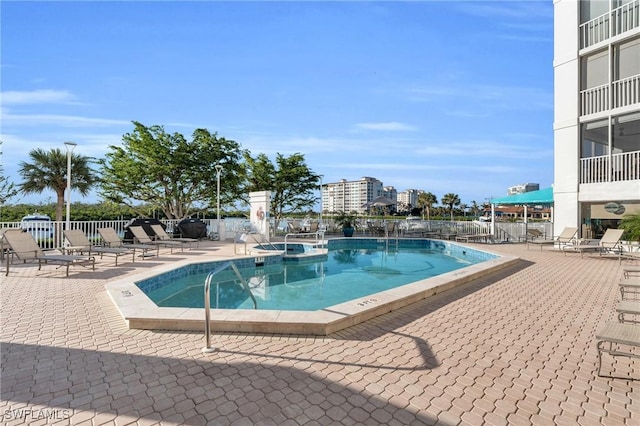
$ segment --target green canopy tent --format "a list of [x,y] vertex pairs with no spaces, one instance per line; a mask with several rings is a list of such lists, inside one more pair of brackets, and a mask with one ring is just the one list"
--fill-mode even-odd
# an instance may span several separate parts
[[520,205],[524,206],[524,216],[525,226],[528,222],[527,217],[527,206],[534,205],[546,205],[553,206],[554,201],[553,196],[553,187],[536,190],[504,197],[496,198],[491,198],[491,216],[492,220],[491,225],[491,233],[494,234],[495,218],[495,205]]

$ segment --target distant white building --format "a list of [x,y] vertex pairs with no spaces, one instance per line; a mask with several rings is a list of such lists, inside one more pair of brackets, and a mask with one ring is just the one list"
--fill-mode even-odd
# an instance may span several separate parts
[[628,214],[640,212],[640,0],[554,0],[554,232],[557,236],[566,226],[579,227],[580,236],[598,238],[606,228],[618,226],[621,218]]
[[406,211],[410,211],[410,209],[418,206],[418,196],[425,191],[414,189],[408,189],[405,191],[399,192],[397,197],[398,205],[398,210],[402,212],[401,207],[402,205]]
[[364,213],[366,209],[363,205],[377,197],[383,195],[383,183],[378,179],[371,177],[362,177],[361,179],[353,181],[348,181],[342,178],[339,182],[323,184],[322,198],[324,212],[331,213],[341,211],[350,212],[355,211],[360,214]]
[[383,189],[383,196],[387,197],[395,202],[397,202],[398,198],[398,192],[395,187],[391,186],[385,186]]
[[511,195],[520,194],[527,192],[536,191],[540,189],[539,184],[535,183],[523,183],[525,184],[520,184],[509,187],[507,191],[507,195]]

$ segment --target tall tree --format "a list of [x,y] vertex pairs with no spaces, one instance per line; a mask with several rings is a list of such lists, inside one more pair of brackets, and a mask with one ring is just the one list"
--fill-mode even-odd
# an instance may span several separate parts
[[480,207],[478,203],[474,200],[472,201],[471,202],[471,209],[472,215],[477,217],[479,213],[480,209]]
[[453,193],[447,193],[442,197],[441,201],[443,205],[446,205],[450,213],[451,219],[452,222],[453,220],[453,215],[454,207],[460,205],[461,201],[458,195]]
[[418,201],[417,199],[418,205],[422,208],[423,212],[426,208],[427,214],[427,220],[430,220],[430,215],[433,204],[437,203],[437,197],[433,193],[429,192],[423,192],[418,195]]
[[273,191],[271,203],[271,214],[278,223],[286,213],[303,211],[313,206],[316,201],[315,192],[318,188],[320,177],[309,168],[305,162],[304,155],[299,152],[286,157],[278,153],[274,164],[263,152],[253,159],[247,152],[245,156],[246,166],[247,192],[269,190]]
[[[41,193],[48,188],[56,193],[56,204],[55,221],[63,221],[64,197],[67,186],[67,153],[60,149],[55,148],[48,151],[41,149],[35,149],[29,152],[30,162],[21,162],[19,172],[24,181],[18,186],[23,193]],[[77,154],[71,152],[71,189],[85,196],[95,184],[97,179],[94,172],[91,168],[92,158]]]
[[243,170],[241,163],[243,152],[237,142],[220,137],[204,129],[195,129],[189,142],[181,133],[168,134],[161,125],[148,127],[134,121],[134,131],[123,135],[122,146],[110,146],[109,151],[100,163],[102,173],[101,194],[106,200],[127,205],[135,209],[141,202],[147,203],[146,210],[151,206],[161,209],[168,219],[180,219],[190,216],[197,204],[206,207],[215,205],[217,200],[217,177],[215,165],[219,163],[222,167],[220,201],[224,204],[236,201],[239,197]]

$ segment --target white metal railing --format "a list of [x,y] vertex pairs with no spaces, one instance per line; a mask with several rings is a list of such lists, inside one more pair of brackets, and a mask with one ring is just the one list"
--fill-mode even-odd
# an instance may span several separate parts
[[580,25],[579,29],[580,33],[580,48],[582,49],[596,44],[606,40],[609,38],[640,27],[640,0],[635,0],[610,11],[585,23]]
[[620,80],[612,82],[613,108],[617,108],[640,103],[640,74]]
[[609,84],[603,85],[587,89],[580,92],[580,105],[581,115],[586,115],[609,110]]
[[580,183],[584,184],[593,183],[636,180],[640,179],[640,151],[629,152],[595,157],[584,158],[580,159]]

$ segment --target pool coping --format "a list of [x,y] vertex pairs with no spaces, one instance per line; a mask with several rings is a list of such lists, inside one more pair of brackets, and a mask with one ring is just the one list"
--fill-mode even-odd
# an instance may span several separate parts
[[[515,264],[520,260],[518,257],[494,253],[488,250],[481,250],[475,247],[471,249],[494,254],[496,258],[433,277],[342,303],[316,311],[253,310],[245,309],[232,310],[210,309],[211,328],[213,331],[279,334],[327,335],[368,320],[478,279]],[[204,331],[205,319],[205,308],[179,308],[159,307],[134,283],[184,266],[206,262],[208,259],[199,258],[179,261],[162,265],[153,269],[105,284],[106,291],[130,329],[186,331]],[[221,261],[255,257],[255,255],[219,257],[215,261]]]

